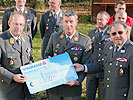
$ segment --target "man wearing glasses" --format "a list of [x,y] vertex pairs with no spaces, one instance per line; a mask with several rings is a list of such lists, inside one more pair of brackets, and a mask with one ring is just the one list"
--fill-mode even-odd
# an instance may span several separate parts
[[62,21],[64,13],[63,12],[60,8],[61,4],[61,0],[49,0],[49,8],[50,10],[45,13],[42,14],[40,21],[40,35],[43,40],[43,44],[42,44],[43,46],[41,55],[43,59],[44,56],[44,53],[48,43],[50,37],[52,33],[60,31],[60,32],[63,31]]
[[[128,36],[127,27],[123,22],[115,22],[111,24],[110,29],[110,34],[112,41],[108,42],[106,46],[105,47],[103,56],[104,58],[104,86],[106,90],[105,93],[105,99],[103,100],[132,100],[133,96],[133,59],[133,51],[132,53],[133,47],[133,43],[126,37]],[[92,64],[88,64],[87,67],[85,67],[82,65],[78,64],[74,64],[75,67],[77,71],[82,71],[85,69],[87,69],[86,73],[87,72],[89,73],[92,68]]]
[[10,17],[8,23],[8,24],[10,28],[6,31],[0,34],[0,100],[30,100],[30,95],[26,86],[25,82],[27,78],[23,75],[22,75],[20,71],[20,67],[26,65],[26,64],[30,64],[32,63],[31,46],[30,41],[30,37],[22,33],[25,25],[25,18],[23,14],[19,12],[13,12]]

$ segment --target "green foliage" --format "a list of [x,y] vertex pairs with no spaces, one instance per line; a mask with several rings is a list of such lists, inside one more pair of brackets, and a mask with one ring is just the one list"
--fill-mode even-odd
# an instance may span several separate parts
[[14,0],[0,0],[0,5],[6,7],[8,6],[9,7],[15,4]]

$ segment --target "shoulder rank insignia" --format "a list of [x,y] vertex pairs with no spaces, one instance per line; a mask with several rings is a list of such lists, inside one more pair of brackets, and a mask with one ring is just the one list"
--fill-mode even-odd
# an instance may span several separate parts
[[81,35],[86,37],[90,38],[90,37],[82,33],[80,33]]
[[78,41],[78,36],[76,34],[74,37],[74,41]]
[[63,39],[65,35],[65,33],[62,33],[60,37],[60,39]]
[[24,43],[25,43],[25,40],[22,36],[21,38]]
[[24,13],[27,14],[29,12],[25,9],[24,8]]
[[95,33],[98,33],[98,29],[96,29]]
[[10,40],[10,44],[14,44],[14,38],[11,37]]
[[30,34],[28,33],[23,32],[23,34],[30,36]]

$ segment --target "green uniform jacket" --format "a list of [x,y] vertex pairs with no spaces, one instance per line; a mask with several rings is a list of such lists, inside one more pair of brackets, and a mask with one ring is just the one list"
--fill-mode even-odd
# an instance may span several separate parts
[[[44,58],[47,58],[49,56],[53,57],[54,56],[61,54],[65,52],[69,53],[71,59],[73,63],[77,63],[84,64],[89,62],[90,60],[90,55],[91,43],[91,39],[78,32],[75,33],[75,34],[69,43],[66,46],[66,38],[65,34],[61,32],[62,33],[58,32],[60,33],[56,33],[52,34],[50,39],[45,53]],[[85,74],[84,72],[79,72],[78,74],[78,78],[79,77],[77,81],[80,83],[80,85],[76,86],[69,86],[63,85],[50,89],[50,91],[51,93],[56,95],[65,97],[66,96],[70,96],[68,97],[75,96],[80,96],[81,92],[82,94],[82,89],[81,85],[82,81],[84,80]]]
[[114,57],[113,58],[114,50],[114,45],[112,41],[108,42],[106,46],[105,45],[104,56],[104,85],[106,89],[105,94],[105,100],[133,100],[133,51],[132,53],[133,47],[133,43],[129,40],[127,40],[123,47],[116,53]]
[[[28,34],[31,38],[32,39],[33,39],[37,32],[37,20],[36,11],[32,10],[34,9],[25,8],[23,13],[24,15],[26,20],[24,21],[26,22],[25,25],[24,32]],[[8,22],[8,21],[10,17],[11,13],[17,11],[16,7],[13,8],[9,9],[8,9],[4,11],[4,13],[2,23],[2,32],[3,32],[9,29]]]
[[18,83],[14,81],[13,80],[13,76],[16,74],[20,74],[20,67],[24,65],[28,64],[32,57],[31,56],[31,46],[29,37],[27,35],[21,34],[21,41],[22,49],[20,49],[17,43],[11,35],[9,31],[9,29],[1,34],[0,35],[0,99],[3,100],[24,100],[25,96],[28,92],[26,86],[25,88],[25,84]]

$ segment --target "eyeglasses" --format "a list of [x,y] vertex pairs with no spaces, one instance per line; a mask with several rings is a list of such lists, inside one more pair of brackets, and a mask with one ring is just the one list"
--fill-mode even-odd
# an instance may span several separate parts
[[112,35],[113,36],[114,36],[118,33],[120,35],[124,34],[123,33],[123,31],[120,31],[111,33]]

